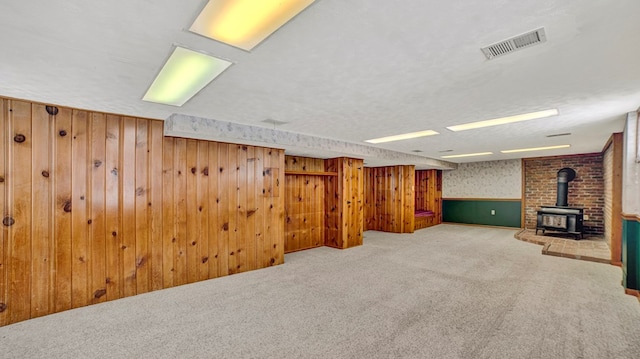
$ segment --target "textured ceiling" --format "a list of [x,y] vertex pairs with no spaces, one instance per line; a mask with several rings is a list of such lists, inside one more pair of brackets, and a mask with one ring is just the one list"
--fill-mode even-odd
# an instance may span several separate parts
[[[249,53],[186,31],[206,2],[199,0],[116,0],[101,2],[81,0],[51,1],[21,0],[0,3],[0,95],[107,112],[161,119],[176,114],[273,129],[438,159],[444,154],[493,151],[496,155],[450,160],[460,162],[593,152],[600,151],[612,132],[622,131],[625,114],[640,106],[640,46],[636,46],[640,32],[640,0],[441,1],[435,0],[374,1],[370,0],[318,0]],[[234,61],[234,65],[181,108],[143,102],[141,98],[176,44]],[[488,61],[479,48],[539,27],[546,29],[547,42]],[[446,126],[557,107],[560,116],[521,123],[455,133],[445,130]],[[428,129],[440,132],[439,136],[375,145],[361,142],[367,139]],[[570,149],[528,153],[500,154],[500,150],[551,145],[572,144]],[[334,151],[317,151],[318,157],[340,154],[340,146]],[[298,152],[293,145],[287,153],[313,155],[309,148]],[[274,126],[263,122],[265,118],[288,123]],[[568,132],[571,136],[549,138],[545,136]],[[368,158],[370,165],[390,163]]]

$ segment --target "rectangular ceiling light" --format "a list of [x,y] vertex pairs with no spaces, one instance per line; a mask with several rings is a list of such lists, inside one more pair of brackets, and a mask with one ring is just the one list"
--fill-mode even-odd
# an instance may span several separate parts
[[551,109],[547,110],[529,113],[511,116],[476,122],[446,127],[448,129],[452,131],[461,131],[485,127],[487,127],[505,124],[530,120],[544,118],[552,116],[558,115],[558,109]]
[[564,148],[568,148],[571,146],[569,145],[558,145],[554,146],[540,147],[533,148],[515,149],[511,150],[507,150],[499,151],[502,153],[510,153],[525,152],[534,151],[547,150]]
[[425,131],[421,131],[403,134],[384,137],[375,139],[365,140],[365,142],[376,144],[379,143],[389,142],[403,140],[416,138],[434,135],[440,134],[438,132],[430,130]]
[[177,46],[147,91],[143,98],[144,101],[152,102],[176,106],[181,106],[207,85],[231,65],[231,62]]
[[249,51],[271,34],[311,4],[315,0],[210,0],[191,26],[190,31],[233,46]]
[[476,156],[491,155],[494,153],[490,152],[481,152],[479,153],[462,154],[454,155],[441,156],[441,158],[454,158],[469,157]]

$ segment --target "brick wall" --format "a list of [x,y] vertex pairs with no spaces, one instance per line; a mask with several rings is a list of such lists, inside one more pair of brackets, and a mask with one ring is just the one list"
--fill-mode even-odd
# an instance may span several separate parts
[[557,180],[557,171],[566,167],[576,170],[576,178],[568,186],[568,206],[584,208],[584,213],[589,219],[584,221],[584,233],[603,235],[604,231],[604,190],[603,167],[603,155],[599,154],[592,154],[523,159],[523,167],[525,179],[524,189],[525,211],[525,228],[536,228],[536,209],[543,205],[552,206],[556,204]]

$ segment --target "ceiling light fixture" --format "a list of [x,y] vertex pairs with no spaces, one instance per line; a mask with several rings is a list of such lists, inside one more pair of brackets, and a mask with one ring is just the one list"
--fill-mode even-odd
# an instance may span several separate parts
[[149,88],[143,98],[144,101],[152,102],[176,106],[181,106],[185,103],[217,77],[232,64],[231,62],[177,46]]
[[373,139],[367,140],[364,141],[366,142],[374,144],[388,142],[403,140],[416,138],[435,135],[439,134],[438,132],[431,130],[424,130],[426,131],[421,131],[390,136]]
[[454,155],[441,156],[441,158],[452,158],[469,157],[476,156],[491,155],[494,153],[492,152],[481,152],[479,153],[462,154]]
[[511,116],[476,122],[446,127],[448,129],[452,131],[461,131],[479,128],[518,122],[549,117],[557,115],[559,113],[557,109],[551,109],[547,110],[529,113]]
[[233,46],[249,51],[311,4],[315,0],[262,0],[258,1],[250,0],[210,0],[189,29],[190,31]]
[[543,147],[529,148],[519,149],[507,150],[499,151],[502,153],[509,153],[526,152],[533,151],[548,150],[555,149],[568,148],[571,146],[569,145],[558,145],[554,146],[549,146]]

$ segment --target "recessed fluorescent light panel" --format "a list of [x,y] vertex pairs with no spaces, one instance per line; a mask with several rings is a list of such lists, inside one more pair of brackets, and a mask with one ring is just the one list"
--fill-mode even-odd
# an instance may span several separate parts
[[499,151],[502,153],[511,153],[524,152],[535,151],[548,150],[555,149],[568,148],[571,146],[569,145],[558,145],[554,146],[540,147],[519,149],[507,150]]
[[231,62],[180,47],[176,47],[171,55],[142,99],[145,101],[177,106],[181,106],[207,85],[231,65]]
[[441,158],[454,158],[469,157],[478,156],[491,155],[494,153],[490,152],[481,152],[479,153],[462,154],[454,155],[441,156]]
[[547,110],[529,113],[494,119],[489,120],[481,121],[458,125],[446,127],[448,129],[452,131],[461,131],[480,128],[524,121],[543,118],[558,115],[558,109],[551,109]]
[[190,31],[233,46],[249,51],[271,34],[315,1],[312,0],[210,0],[191,26]]
[[366,140],[364,141],[366,142],[374,144],[403,140],[416,138],[434,135],[440,134],[438,132],[430,130],[421,131],[403,134],[384,137],[374,139]]

